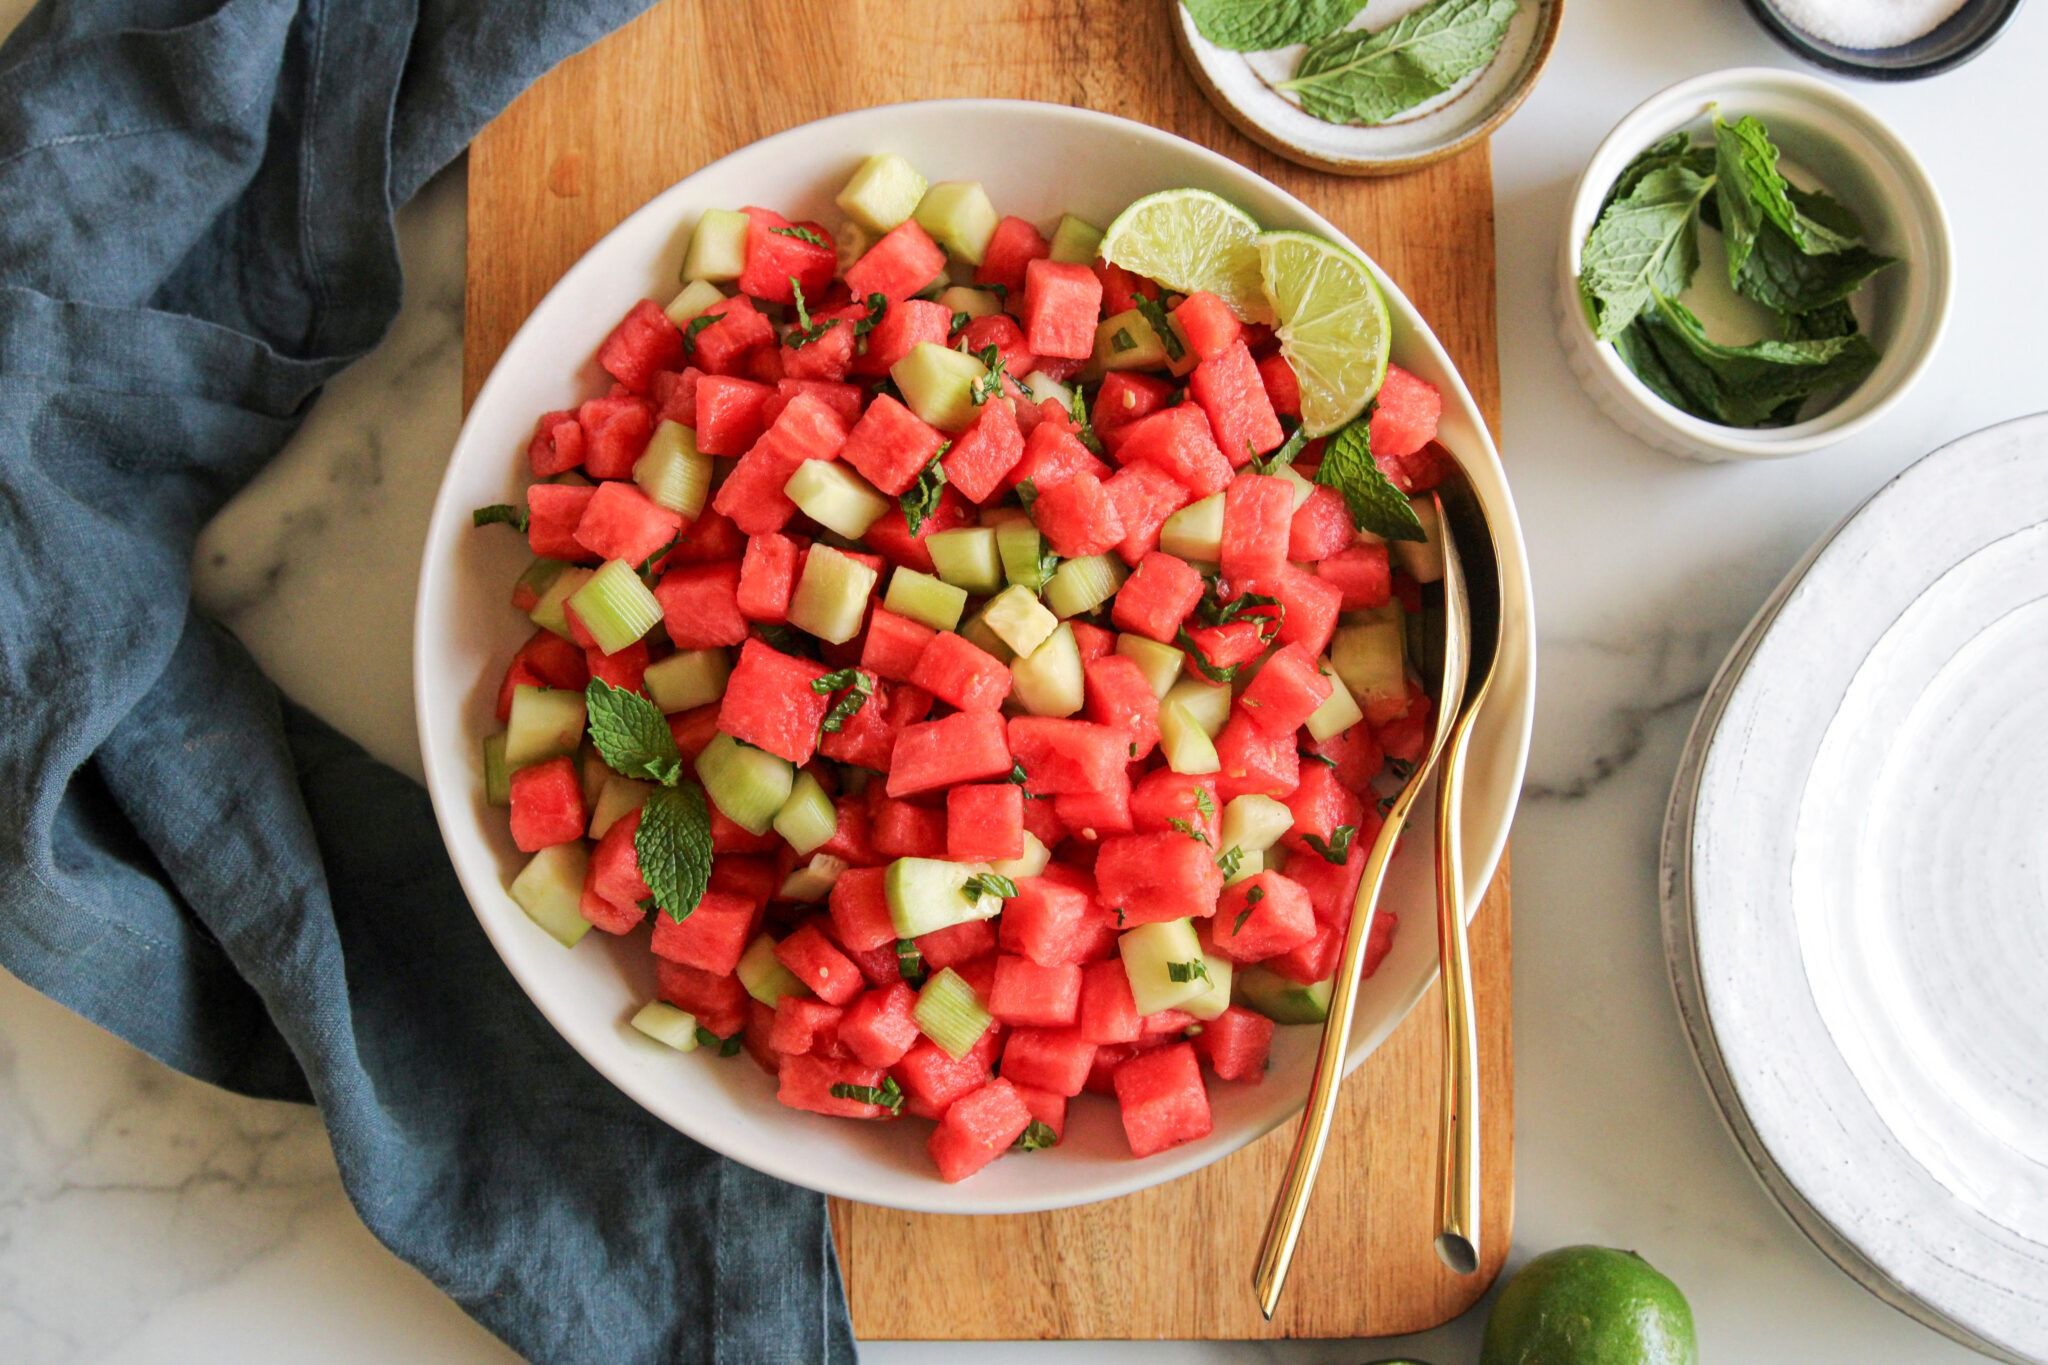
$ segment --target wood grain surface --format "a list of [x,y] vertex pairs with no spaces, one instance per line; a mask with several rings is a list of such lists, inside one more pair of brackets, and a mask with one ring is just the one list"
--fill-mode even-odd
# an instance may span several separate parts
[[[1139,119],[1215,148],[1297,194],[1364,245],[1431,320],[1495,427],[1499,424],[1490,167],[1484,146],[1410,176],[1361,182],[1300,169],[1248,141],[1211,109],[1177,59],[1167,0],[670,0],[541,80],[481,134],[470,153],[465,403],[533,304],[597,238],[652,195],[709,161],[769,133],[843,110],[917,98],[1003,96],[1072,104]],[[1285,1303],[1272,1324],[1260,1320],[1249,1284],[1253,1256],[1294,1128],[1292,1122],[1233,1157],[1164,1187],[1092,1207],[1040,1215],[949,1219],[836,1202],[833,1213],[856,1329],[863,1339],[1367,1337],[1423,1330],[1459,1314],[1484,1292],[1506,1256],[1513,1210],[1509,904],[1505,863],[1473,925],[1484,1081],[1485,1257],[1480,1275],[1460,1278],[1440,1268],[1433,1252],[1433,1171],[1441,1027],[1435,993],[1350,1079]]]

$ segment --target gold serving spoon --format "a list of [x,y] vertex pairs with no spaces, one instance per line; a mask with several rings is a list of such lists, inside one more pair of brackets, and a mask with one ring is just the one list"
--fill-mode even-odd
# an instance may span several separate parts
[[1474,1274],[1480,1260],[1480,1103],[1477,1037],[1467,931],[1462,829],[1465,766],[1475,721],[1490,688],[1502,632],[1501,586],[1497,548],[1482,505],[1463,468],[1447,459],[1437,497],[1444,562],[1445,609],[1448,620],[1461,620],[1469,656],[1463,694],[1443,757],[1436,815],[1437,912],[1445,1038],[1438,1176],[1438,1230],[1435,1247],[1445,1265],[1458,1274]]
[[[1392,801],[1364,869],[1340,960],[1335,972],[1328,1013],[1296,1141],[1261,1244],[1254,1280],[1262,1313],[1270,1319],[1277,1306],[1306,1215],[1308,1200],[1328,1139],[1343,1074],[1366,946],[1392,854],[1414,805],[1445,748],[1461,708],[1469,659],[1468,625],[1462,611],[1445,612],[1442,659],[1433,729],[1429,747]],[[1432,499],[1438,526],[1444,521],[1442,500]]]

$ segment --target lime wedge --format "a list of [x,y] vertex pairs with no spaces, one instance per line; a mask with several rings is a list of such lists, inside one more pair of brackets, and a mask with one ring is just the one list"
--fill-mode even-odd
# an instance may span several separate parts
[[1272,322],[1272,314],[1261,286],[1259,261],[1252,244],[1261,230],[1257,222],[1242,210],[1209,191],[1185,188],[1157,192],[1134,201],[1114,220],[1104,234],[1099,250],[1103,260],[1182,293],[1206,291],[1219,295],[1245,321]]
[[1389,356],[1390,324],[1384,297],[1365,260],[1321,237],[1298,231],[1263,232],[1254,240],[1265,294],[1278,321],[1276,330],[1282,351],[1299,381],[1303,424],[1310,437],[1332,433],[1360,414],[1381,387]]

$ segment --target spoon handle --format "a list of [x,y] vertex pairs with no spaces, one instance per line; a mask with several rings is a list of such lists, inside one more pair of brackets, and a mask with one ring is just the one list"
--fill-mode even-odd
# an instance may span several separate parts
[[1439,1222],[1435,1248],[1445,1265],[1460,1275],[1477,1271],[1480,1253],[1480,1136],[1478,1050],[1465,906],[1461,821],[1466,757],[1474,708],[1461,717],[1447,749],[1440,781],[1436,814],[1437,912],[1445,1034],[1437,1185]]

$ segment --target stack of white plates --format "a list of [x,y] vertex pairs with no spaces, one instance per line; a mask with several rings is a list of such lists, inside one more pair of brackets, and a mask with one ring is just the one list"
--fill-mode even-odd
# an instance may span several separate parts
[[1980,431],[1911,466],[1814,548],[1761,611],[1715,679],[1686,748],[1666,823],[1662,879],[1666,941],[1677,1001],[1704,1076],[1728,1124],[1769,1190],[1817,1245],[1880,1297],[1950,1336],[2006,1360],[2048,1360],[2048,413]]

